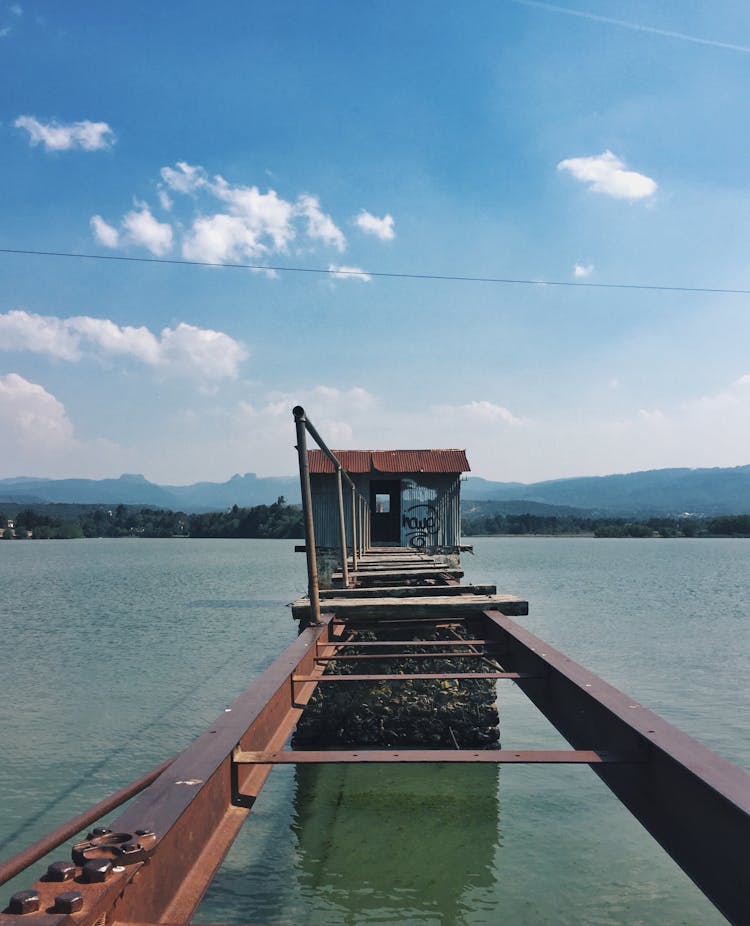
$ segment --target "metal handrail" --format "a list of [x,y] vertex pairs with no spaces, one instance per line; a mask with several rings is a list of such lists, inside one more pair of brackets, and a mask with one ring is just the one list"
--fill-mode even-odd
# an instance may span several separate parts
[[351,479],[340,461],[327,445],[301,406],[295,406],[292,411],[295,420],[306,542],[305,546],[308,574],[308,591],[313,622],[319,623],[321,619],[314,524],[306,435],[308,433],[335,468],[337,483],[337,493],[343,581],[345,587],[349,586],[348,557],[346,535],[346,511],[344,506],[342,481],[345,480],[351,489],[352,566],[356,570],[358,557],[362,556],[369,543],[368,519],[369,502]]

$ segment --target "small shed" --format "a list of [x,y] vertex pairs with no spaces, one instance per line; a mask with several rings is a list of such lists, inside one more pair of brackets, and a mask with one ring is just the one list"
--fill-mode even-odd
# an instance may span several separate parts
[[[464,449],[424,449],[420,450],[333,450],[334,454],[361,494],[369,500],[372,546],[399,546],[458,554],[460,547],[460,475],[470,469]],[[339,541],[337,490],[334,465],[321,450],[310,450],[308,455],[316,539],[319,548],[337,548]],[[346,520],[350,524],[351,500],[345,494]]]

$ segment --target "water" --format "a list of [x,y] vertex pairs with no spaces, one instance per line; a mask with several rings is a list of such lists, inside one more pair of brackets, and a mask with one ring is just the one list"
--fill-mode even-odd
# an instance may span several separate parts
[[[317,767],[276,768],[195,918],[202,922],[483,924],[506,920],[519,924],[713,924],[724,920],[586,767]],[[0,621],[4,659],[0,678],[1,788],[0,857],[5,857],[187,744],[296,634],[286,604],[304,590],[304,560],[287,541],[94,540],[0,543]],[[498,589],[529,597],[532,613],[521,623],[737,764],[749,767],[747,671],[750,542],[726,540],[623,540],[499,538],[475,540],[476,556],[463,557],[468,581],[496,581]],[[503,745],[532,748],[561,746],[561,739],[512,686],[501,681],[499,689]],[[24,875],[2,889],[8,894],[30,884]]]

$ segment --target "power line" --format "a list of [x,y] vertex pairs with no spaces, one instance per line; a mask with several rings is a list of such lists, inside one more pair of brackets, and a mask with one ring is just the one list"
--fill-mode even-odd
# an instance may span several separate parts
[[8,254],[140,263],[237,269],[266,272],[302,273],[341,277],[348,276],[359,278],[365,275],[369,277],[431,281],[568,287],[598,289],[615,289],[712,294],[750,295],[750,289],[738,289],[715,287],[698,287],[642,283],[570,281],[498,277],[400,272],[375,271],[358,269],[324,268],[201,261],[169,258],[141,257],[23,249],[0,248],[0,253]]

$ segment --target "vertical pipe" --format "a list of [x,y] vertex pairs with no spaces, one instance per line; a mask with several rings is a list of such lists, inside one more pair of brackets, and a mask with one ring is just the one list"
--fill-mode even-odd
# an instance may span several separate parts
[[357,512],[359,519],[359,556],[365,556],[365,527],[364,518],[362,514],[362,507],[363,503],[360,497],[359,504],[359,511]]
[[349,585],[347,554],[346,531],[344,510],[341,466],[336,469],[339,521],[342,567],[343,585],[346,589]]
[[354,486],[351,487],[351,516],[352,538],[352,545],[353,571],[357,571],[357,541],[356,518],[356,513],[357,495]]
[[317,564],[308,458],[306,442],[306,421],[304,409],[297,405],[293,410],[295,420],[302,500],[306,540],[305,545],[308,575],[308,591],[310,602],[312,622],[316,624],[321,622]]

